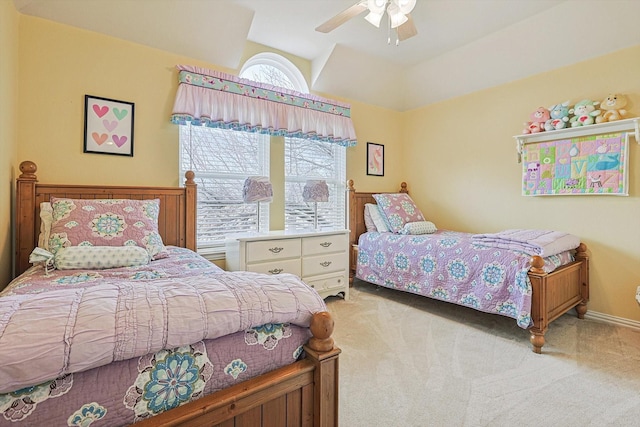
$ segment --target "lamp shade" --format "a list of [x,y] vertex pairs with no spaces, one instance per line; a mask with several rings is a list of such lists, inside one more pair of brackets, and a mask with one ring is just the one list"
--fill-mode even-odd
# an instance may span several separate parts
[[328,202],[329,198],[329,190],[326,181],[322,180],[308,180],[305,184],[303,191],[303,202]]
[[271,202],[273,197],[273,189],[268,177],[262,176],[251,176],[246,179],[243,188],[243,199],[245,203],[258,202]]

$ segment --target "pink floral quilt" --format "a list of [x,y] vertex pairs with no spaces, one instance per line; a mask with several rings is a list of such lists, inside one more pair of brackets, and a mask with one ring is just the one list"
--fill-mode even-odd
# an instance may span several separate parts
[[[527,273],[530,267],[531,256],[519,251],[490,247],[477,244],[472,234],[444,230],[440,230],[433,234],[417,235],[403,235],[373,232],[364,233],[359,237],[356,277],[377,285],[405,291],[446,301],[473,308],[480,311],[497,314],[513,318],[521,328],[528,328],[531,324],[531,284]],[[573,261],[573,256],[569,251],[545,259],[545,271],[549,272],[558,266]]]
[[[79,396],[108,396],[87,392],[90,383],[100,388],[121,380],[117,400],[126,408],[127,421],[113,421],[107,425],[128,424],[229,385],[229,378],[242,380],[292,362],[300,355],[302,345],[309,337],[308,327],[313,313],[327,310],[321,296],[295,276],[286,274],[274,276],[245,272],[226,272],[193,252],[182,248],[168,247],[170,256],[144,266],[102,270],[68,270],[45,273],[42,266],[33,267],[11,283],[0,295],[0,412],[6,420],[23,420],[30,426],[39,417],[29,415],[36,412],[48,419],[45,411],[35,411],[38,404],[71,391],[74,387],[85,390],[74,398],[76,408],[64,408],[69,425],[84,425],[92,417],[104,417],[113,401],[89,401]],[[109,370],[124,363],[129,373],[125,379],[119,380]],[[266,353],[262,365],[253,362],[257,355],[243,355],[247,348],[255,353],[260,347]],[[215,346],[216,339],[229,340],[223,349]],[[277,359],[273,358],[273,350],[279,347],[285,352]],[[223,380],[212,380],[213,372],[222,371]],[[165,381],[170,374],[179,373],[179,381]],[[214,360],[220,352],[225,354],[224,359]],[[63,405],[61,399],[51,407]],[[124,409],[114,409],[121,414]]]

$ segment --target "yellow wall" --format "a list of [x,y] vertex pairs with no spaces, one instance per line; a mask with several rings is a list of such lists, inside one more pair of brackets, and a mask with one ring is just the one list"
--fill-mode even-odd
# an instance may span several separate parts
[[11,226],[12,220],[14,184],[17,168],[17,150],[18,132],[17,113],[16,109],[18,104],[18,33],[19,15],[16,11],[12,2],[4,1],[0,3],[0,52],[2,52],[0,59],[0,108],[0,205],[0,266],[0,288],[10,279],[13,253],[12,248],[13,235]]
[[[638,145],[631,142],[631,197],[567,197],[527,198],[520,196],[520,166],[516,161],[514,135],[518,134],[532,109],[570,99],[573,103],[584,97],[603,98],[610,90],[633,94],[631,110],[640,116],[640,82],[636,77],[640,68],[640,48],[634,48],[591,61],[409,112],[401,113],[349,100],[360,145],[347,151],[348,173],[359,191],[394,191],[404,179],[426,215],[440,227],[477,232],[495,231],[510,227],[551,227],[575,233],[585,240],[592,256],[592,310],[640,321],[633,295],[640,280],[638,265],[640,258],[639,202]],[[175,64],[185,63],[235,73],[211,64],[29,16],[19,14],[19,102],[1,100],[3,106],[18,106],[18,115],[12,138],[2,137],[0,149],[14,150],[12,165],[29,158],[38,164],[41,182],[140,185],[178,185],[178,129],[168,121],[178,80]],[[135,102],[135,154],[133,158],[82,153],[84,94]],[[366,176],[366,142],[385,144],[385,177]],[[6,208],[0,214],[0,242],[3,254],[10,252]],[[3,67],[6,53],[16,50],[15,36],[7,35],[3,24],[0,41]],[[1,165],[0,177],[6,182],[15,178],[5,165]],[[303,60],[289,57],[309,77],[309,64]],[[264,48],[248,43],[245,58]],[[5,256],[0,260],[0,273],[11,265]],[[5,140],[17,140],[18,144],[7,144]],[[1,89],[11,88],[3,80]],[[477,190],[467,189],[472,182]]]
[[581,237],[588,247],[591,258],[591,298],[589,309],[615,316],[640,321],[640,309],[634,299],[636,288],[640,283],[640,146],[630,137],[630,196],[575,196],[521,197],[521,164],[517,164],[514,135],[522,133],[523,125],[533,110],[568,100],[574,103],[586,98],[601,100],[612,91],[630,95],[630,117],[640,116],[640,45],[599,58],[501,86],[405,113],[404,169],[411,193],[427,217],[439,227],[474,232],[494,232],[508,228],[548,228],[566,231]]

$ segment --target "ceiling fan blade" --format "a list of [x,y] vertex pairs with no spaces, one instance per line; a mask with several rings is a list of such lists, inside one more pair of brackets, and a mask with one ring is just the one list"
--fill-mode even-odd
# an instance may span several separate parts
[[408,21],[397,27],[397,31],[398,41],[402,41],[414,36],[418,33],[413,20],[410,14],[407,14]]
[[327,33],[333,30],[347,21],[352,18],[367,10],[366,2],[358,2],[358,3],[341,12],[324,23],[315,28],[315,30],[323,33]]

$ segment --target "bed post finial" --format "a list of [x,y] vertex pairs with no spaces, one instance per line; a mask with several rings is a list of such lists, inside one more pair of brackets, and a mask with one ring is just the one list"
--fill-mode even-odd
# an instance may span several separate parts
[[334,341],[331,337],[334,329],[334,321],[329,312],[318,312],[313,315],[310,325],[310,329],[313,335],[308,342],[309,347],[320,352],[326,352],[332,350],[334,346]]
[[400,187],[401,185],[400,191],[398,192],[403,193],[408,193],[407,184],[406,182],[401,182]]
[[355,191],[354,185],[354,181],[353,179],[349,179],[347,182],[347,191]]
[[185,185],[193,185],[195,184],[194,177],[195,179],[195,174],[193,171],[189,170],[185,172]]
[[33,180],[37,179],[36,175],[37,167],[35,163],[31,161],[22,161],[19,167],[22,173],[19,177],[20,179]]

